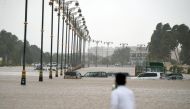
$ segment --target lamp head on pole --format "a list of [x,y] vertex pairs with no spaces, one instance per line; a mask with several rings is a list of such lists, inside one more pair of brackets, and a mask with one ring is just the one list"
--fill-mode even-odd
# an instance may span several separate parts
[[82,14],[79,14],[80,17],[82,17]]
[[57,12],[58,11],[58,7],[56,6],[54,10],[55,11]]
[[49,3],[50,6],[53,5],[54,0],[50,0]]
[[82,12],[80,8],[79,7],[78,11],[80,14]]
[[79,3],[77,2],[76,1],[75,6],[79,6]]

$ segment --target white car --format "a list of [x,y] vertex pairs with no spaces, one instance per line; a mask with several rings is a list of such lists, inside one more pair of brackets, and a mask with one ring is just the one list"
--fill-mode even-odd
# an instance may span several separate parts
[[149,80],[147,79],[154,80],[162,79],[163,73],[164,72],[144,72],[146,73],[141,73],[136,77],[132,78],[135,79],[144,79]]

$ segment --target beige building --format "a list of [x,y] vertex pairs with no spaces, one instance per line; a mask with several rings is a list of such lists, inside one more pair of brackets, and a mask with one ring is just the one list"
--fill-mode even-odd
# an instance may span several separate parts
[[148,54],[148,49],[146,47],[138,46],[133,46],[129,47],[130,49],[130,59],[129,60],[131,65],[138,65],[136,64],[140,65],[144,65],[143,64],[146,60],[146,58]]

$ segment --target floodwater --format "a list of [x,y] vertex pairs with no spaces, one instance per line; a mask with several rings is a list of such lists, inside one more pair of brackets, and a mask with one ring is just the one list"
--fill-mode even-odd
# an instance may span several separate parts
[[[48,79],[48,76],[44,76],[44,82],[38,82],[38,76],[34,76],[28,75],[26,79],[26,86],[20,86],[20,73],[19,75],[0,75],[0,109],[60,109],[110,109],[110,96],[112,89],[112,84],[114,84],[114,78],[93,78],[71,79],[64,79],[60,76],[57,78],[54,76],[52,80]],[[127,87],[134,91],[136,104],[136,109],[189,109],[190,105],[190,80],[127,80]],[[2,70],[0,70],[1,74],[2,74]]]

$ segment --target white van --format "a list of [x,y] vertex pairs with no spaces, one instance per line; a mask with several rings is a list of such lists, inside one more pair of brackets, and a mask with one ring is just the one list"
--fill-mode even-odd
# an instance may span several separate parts
[[145,80],[149,79],[154,80],[162,79],[163,73],[164,72],[144,72],[146,73],[141,73],[135,78],[138,79],[147,79]]

